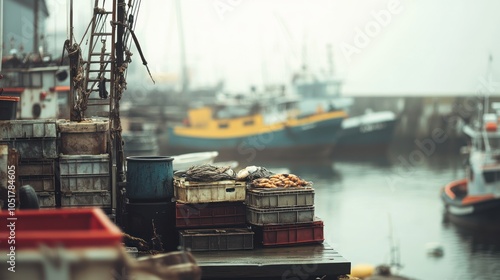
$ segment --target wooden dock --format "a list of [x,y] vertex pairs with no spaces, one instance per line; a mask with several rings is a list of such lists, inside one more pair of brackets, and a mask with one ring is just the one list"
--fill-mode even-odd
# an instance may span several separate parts
[[202,269],[203,279],[248,279],[252,278],[267,279],[314,279],[325,276],[324,280],[331,279],[335,279],[339,276],[350,273],[351,266],[350,262],[346,260],[336,251],[327,244],[318,244],[288,247],[270,248],[257,248],[253,250],[233,251],[193,252],[192,253],[197,263]]

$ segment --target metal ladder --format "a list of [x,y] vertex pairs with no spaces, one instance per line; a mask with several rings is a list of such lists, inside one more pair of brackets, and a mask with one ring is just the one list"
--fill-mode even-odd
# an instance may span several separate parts
[[99,0],[95,0],[94,11],[91,26],[89,42],[88,58],[85,65],[85,78],[84,87],[88,95],[88,101],[87,105],[90,113],[85,112],[87,117],[88,114],[96,114],[101,117],[109,117],[113,104],[112,98],[114,78],[115,40],[115,29],[110,22],[114,22],[116,17],[113,7],[108,7],[109,11],[105,9],[106,7],[99,7]]

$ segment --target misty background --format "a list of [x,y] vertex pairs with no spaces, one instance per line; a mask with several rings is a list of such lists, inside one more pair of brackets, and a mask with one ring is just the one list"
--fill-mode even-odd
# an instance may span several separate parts
[[[322,73],[328,70],[327,46],[332,44],[335,74],[345,82],[344,95],[382,95],[419,94],[458,95],[471,94],[477,89],[480,77],[491,75],[494,82],[500,68],[500,18],[497,13],[500,8],[500,2],[493,0],[434,1],[430,0],[413,1],[379,0],[370,1],[354,0],[272,0],[212,0],[208,1],[182,0],[180,4],[185,42],[186,60],[192,87],[208,86],[224,80],[227,91],[247,91],[250,85],[279,84],[289,83],[292,73],[299,71],[302,64],[306,64],[313,73]],[[136,31],[149,66],[157,81],[156,87],[180,84],[180,52],[178,16],[175,0],[163,1],[143,1],[136,22]],[[69,1],[59,0],[48,0],[47,5],[51,12],[47,24],[49,46],[54,54],[59,54],[67,34]],[[134,55],[129,76],[129,89],[152,86],[136,49],[132,47]],[[75,38],[81,38],[86,27],[90,21],[93,1],[74,1],[75,17]],[[372,31],[369,41],[348,57],[345,51],[346,44],[356,47],[356,37],[361,29],[367,35],[366,28]],[[399,13],[391,13],[391,17],[382,25],[374,15],[386,11],[390,5],[398,8]],[[490,54],[494,61],[488,65]]]

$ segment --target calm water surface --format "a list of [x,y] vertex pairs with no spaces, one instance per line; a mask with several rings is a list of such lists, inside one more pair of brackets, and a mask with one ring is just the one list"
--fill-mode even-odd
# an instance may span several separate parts
[[[439,197],[439,189],[450,181],[463,177],[463,158],[455,155],[434,154],[423,158],[411,157],[412,150],[406,151],[391,151],[384,156],[352,160],[342,159],[320,162],[283,162],[255,161],[250,164],[240,162],[241,167],[248,165],[261,165],[278,171],[286,170],[314,183],[315,191],[316,216],[325,221],[325,240],[354,265],[359,264],[368,264],[376,265],[390,262],[390,236],[392,231],[393,240],[398,246],[402,265],[401,274],[418,279],[441,280],[500,279],[500,233],[461,227],[444,219],[443,205]],[[439,243],[445,251],[441,258],[427,254],[427,246],[431,243]]]

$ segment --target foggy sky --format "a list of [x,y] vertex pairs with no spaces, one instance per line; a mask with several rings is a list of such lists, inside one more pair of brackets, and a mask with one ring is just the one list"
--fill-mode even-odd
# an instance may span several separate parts
[[[277,84],[287,84],[293,72],[298,71],[302,64],[306,64],[311,71],[319,76],[328,69],[327,44],[334,46],[335,75],[345,81],[344,94],[360,94],[471,94],[483,85],[490,75],[494,92],[499,92],[500,78],[500,18],[497,13],[500,9],[500,1],[490,0],[443,0],[439,1],[425,0],[414,1],[404,0],[300,0],[181,0],[182,15],[187,61],[193,87],[213,84],[224,78],[228,91],[246,91],[250,85]],[[157,77],[169,77],[171,81],[180,75],[179,40],[175,6],[173,0],[165,1],[143,1],[137,22],[136,32],[150,67]],[[47,23],[49,34],[59,29],[56,46],[62,46],[67,29],[66,0],[46,0],[52,15]],[[90,17],[93,1],[75,1],[75,34],[81,37]],[[145,78],[147,74],[140,61],[136,49],[132,48],[134,55],[133,70],[129,74],[129,87],[139,86],[152,87],[152,83]],[[490,53],[494,63],[488,64]],[[161,81],[156,87],[162,87]]]

